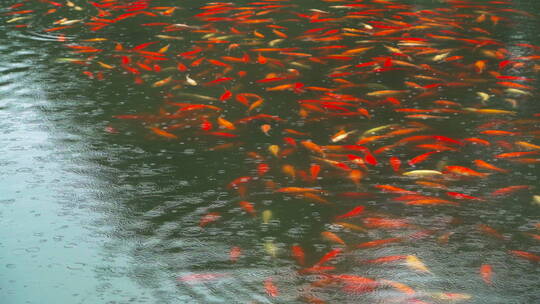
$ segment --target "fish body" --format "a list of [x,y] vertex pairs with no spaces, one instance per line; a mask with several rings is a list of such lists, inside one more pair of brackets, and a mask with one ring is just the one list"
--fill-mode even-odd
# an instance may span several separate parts
[[488,285],[492,285],[492,277],[493,273],[492,266],[488,264],[482,264],[479,270],[480,271],[480,275],[483,281]]
[[345,243],[339,236],[332,232],[328,231],[325,231],[321,233],[321,236],[325,239],[331,242],[343,245],[345,246],[346,245]]
[[426,177],[442,175],[443,173],[439,171],[435,170],[411,170],[413,171],[408,171],[401,174],[405,176],[416,177]]

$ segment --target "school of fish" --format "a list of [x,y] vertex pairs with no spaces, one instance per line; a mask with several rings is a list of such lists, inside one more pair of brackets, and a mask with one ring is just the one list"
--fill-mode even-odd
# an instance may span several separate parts
[[[385,303],[452,303],[473,300],[475,295],[446,290],[423,290],[404,283],[339,267],[347,261],[372,267],[401,266],[413,275],[436,276],[428,261],[414,252],[391,251],[403,243],[437,242],[441,247],[451,243],[461,221],[449,215],[434,225],[416,223],[405,216],[409,212],[421,214],[426,208],[448,210],[496,209],[514,196],[528,198],[512,204],[540,205],[537,182],[518,178],[516,172],[535,169],[540,162],[540,120],[538,78],[540,71],[540,46],[524,43],[506,44],[497,39],[499,31],[515,27],[514,16],[536,19],[536,13],[513,9],[511,0],[441,0],[436,9],[420,8],[405,1],[375,0],[319,0],[315,10],[288,0],[238,1],[192,4],[153,0],[124,1],[120,0],[23,0],[3,10],[4,21],[16,28],[36,30],[64,46],[72,56],[57,59],[61,63],[78,65],[82,74],[93,82],[120,76],[132,79],[135,85],[157,91],[156,112],[147,113],[119,113],[105,131],[114,134],[137,125],[150,140],[204,144],[209,152],[236,151],[246,158],[244,174],[222,186],[230,192],[230,206],[200,213],[199,229],[226,225],[232,208],[249,222],[261,223],[261,230],[278,220],[279,210],[291,204],[304,217],[311,217],[314,209],[325,211],[320,223],[311,227],[325,248],[317,251],[312,244],[298,242],[287,246],[276,239],[262,241],[263,254],[273,259],[284,259],[305,283],[294,298],[304,303],[334,303],[328,290],[353,296],[391,290]],[[520,231],[502,232],[479,219],[476,231],[468,231],[490,241],[495,238],[507,252],[507,258],[527,263],[526,267],[538,267],[540,252],[512,246],[512,238],[528,238],[532,243],[540,240],[540,219]],[[287,283],[277,276],[260,278],[260,293],[278,302]],[[477,279],[489,286],[498,284],[497,272],[502,271],[486,257],[477,266]],[[144,34],[138,46],[110,38],[117,28],[136,27]],[[178,276],[178,284],[209,283],[227,277],[216,272]],[[232,245],[228,254],[231,263],[238,264],[254,251]],[[50,20],[50,27],[35,29],[31,20],[37,16]],[[175,17],[188,6],[193,15],[186,20]],[[492,189],[505,180],[506,187]],[[384,252],[382,256],[366,254]]]

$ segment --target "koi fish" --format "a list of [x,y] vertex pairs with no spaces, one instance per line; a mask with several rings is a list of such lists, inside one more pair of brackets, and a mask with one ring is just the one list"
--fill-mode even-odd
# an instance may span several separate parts
[[315,266],[319,267],[330,261],[334,259],[343,252],[343,249],[341,249],[337,248],[339,249],[334,249],[325,254],[316,264],[315,262]]
[[513,185],[515,186],[510,186],[498,189],[492,192],[491,195],[492,196],[496,197],[501,196],[506,196],[514,192],[521,190],[529,189],[531,187],[527,185]]
[[[407,295],[413,295],[417,292],[414,289],[405,284],[398,282],[388,280],[384,279],[382,279],[378,281],[382,284],[388,285],[401,292]],[[419,304],[421,303],[416,303]]]
[[506,173],[510,172],[508,170],[497,167],[482,160],[474,160],[475,165],[480,168],[484,168],[485,169],[502,173]]
[[283,188],[277,189],[276,192],[283,193],[300,193],[313,192],[311,193],[318,192],[322,192],[322,190],[317,189],[313,188],[295,187],[285,187]]
[[413,171],[409,171],[402,173],[402,175],[407,176],[416,177],[420,177],[433,176],[442,175],[443,173],[439,171],[435,170],[411,170]]
[[417,257],[412,255],[408,255],[406,258],[406,265],[410,268],[417,271],[427,273],[431,273],[431,272]]
[[323,231],[325,232],[321,232],[321,236],[325,239],[331,242],[343,245],[345,246],[346,245],[344,241],[338,236],[334,233],[329,231]]
[[487,285],[492,285],[492,277],[493,273],[492,266],[488,264],[482,264],[479,271],[482,279]]
[[352,217],[356,216],[360,214],[364,211],[365,207],[363,206],[357,206],[350,211],[346,213],[335,217],[336,220]]
[[394,262],[404,260],[408,257],[405,255],[394,255],[392,256],[387,256],[369,260],[365,260],[361,262],[363,263],[372,264],[376,264]]
[[517,250],[509,250],[508,252],[515,256],[526,259],[532,262],[540,262],[540,256],[529,252]]
[[375,228],[396,229],[410,227],[410,225],[406,220],[392,219],[369,217],[370,218],[365,218],[362,220],[365,227],[370,228]]
[[292,255],[300,266],[303,266],[305,263],[305,254],[302,248],[303,247],[297,246],[299,245],[295,245],[291,247],[291,249]]
[[201,274],[196,274],[184,275],[177,278],[176,280],[180,282],[193,283],[197,283],[215,280],[228,277],[230,275],[223,273],[199,273]]
[[446,165],[445,170],[451,173],[459,175],[484,178],[489,175],[488,174],[479,172],[466,167],[458,166],[447,166]]
[[272,278],[267,278],[264,282],[264,286],[265,290],[268,295],[269,296],[273,298],[277,297],[279,295],[279,291],[275,285],[274,286]]
[[363,248],[367,248],[376,247],[384,245],[394,243],[403,241],[402,240],[402,239],[398,237],[394,237],[396,238],[391,238],[378,240],[370,241],[362,243],[361,243],[355,246],[355,248],[361,249]]
[[229,260],[235,264],[241,255],[241,248],[236,246],[235,246],[231,248],[229,255]]
[[253,216],[256,216],[256,213],[253,204],[249,202],[245,201],[240,201],[239,203],[240,207],[246,211],[249,214]]
[[210,223],[214,222],[220,219],[221,218],[221,214],[217,212],[212,212],[208,213],[202,217],[199,223],[200,228],[204,227]]
[[159,128],[153,127],[149,129],[151,130],[151,131],[160,136],[171,139],[178,139],[178,137],[176,135]]

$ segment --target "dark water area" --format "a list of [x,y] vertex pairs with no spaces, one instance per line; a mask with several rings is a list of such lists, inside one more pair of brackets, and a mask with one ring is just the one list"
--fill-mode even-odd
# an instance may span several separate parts
[[540,4],[536,1],[244,1],[207,3],[203,1],[67,1],[7,0],[0,7],[0,195],[0,303],[539,303],[540,273],[540,108],[538,101],[540,62]]

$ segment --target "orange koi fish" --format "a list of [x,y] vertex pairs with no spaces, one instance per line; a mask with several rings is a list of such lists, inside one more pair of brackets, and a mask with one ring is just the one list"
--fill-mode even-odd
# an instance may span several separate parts
[[171,139],[176,139],[178,138],[176,135],[161,129],[159,128],[154,127],[150,128],[151,131],[160,136]]
[[485,146],[489,146],[492,144],[488,141],[483,139],[477,138],[467,138],[463,140],[469,142],[470,142],[474,144],[477,144]]
[[374,259],[361,261],[363,262],[361,263],[375,264],[386,263],[399,261],[404,260],[408,257],[405,255],[394,255],[392,256],[386,256]]
[[[408,295],[413,295],[417,292],[415,290],[408,286],[402,283],[388,280],[382,279],[381,278],[380,283],[388,285],[401,292]],[[420,302],[414,301],[414,303],[418,304],[422,304]]]
[[264,286],[265,290],[268,295],[269,296],[273,298],[277,297],[279,295],[279,291],[277,287],[274,284],[272,278],[267,278],[264,282]]
[[482,160],[474,160],[474,162],[477,167],[502,173],[507,173],[510,171],[508,170],[497,167]]
[[419,194],[416,192],[407,190],[397,187],[389,185],[376,185],[373,187],[375,187],[383,191],[388,192],[396,193],[401,194]]
[[372,291],[379,286],[378,282],[372,279],[367,278],[353,275],[339,275],[331,277],[339,280],[344,283],[342,290],[348,293],[364,293]]
[[394,96],[404,94],[410,92],[407,90],[382,90],[380,91],[376,91],[368,93],[367,94],[368,96],[379,97],[383,97]]
[[506,238],[501,234],[493,228],[488,226],[484,224],[480,224],[476,227],[482,232],[490,235],[502,240],[506,240]]
[[483,178],[489,175],[489,174],[476,171],[466,167],[458,166],[446,166],[445,169],[446,170],[451,173],[459,175],[476,177],[480,177]]
[[516,141],[515,144],[524,148],[531,150],[540,150],[540,145],[531,144],[531,143],[523,141]]
[[482,279],[487,285],[492,285],[492,277],[493,273],[492,266],[488,264],[482,264],[479,271]]
[[487,135],[504,136],[515,136],[519,135],[519,133],[507,131],[499,130],[486,130],[479,133]]
[[334,224],[338,225],[351,230],[361,232],[367,232],[367,230],[357,225],[349,223],[343,222],[335,222]]
[[240,207],[246,211],[246,212],[255,217],[256,215],[256,213],[253,204],[249,202],[245,201],[240,201],[239,203]]
[[518,257],[526,259],[532,262],[540,262],[540,256],[529,252],[517,250],[509,250],[508,252]]
[[423,199],[410,201],[405,204],[407,205],[448,205],[459,206],[459,203],[442,199],[434,198],[430,199]]
[[355,246],[355,248],[361,249],[365,248],[369,248],[376,247],[384,245],[394,243],[403,241],[402,240],[402,238],[396,237],[395,238],[391,238],[378,240],[361,243]]
[[506,196],[514,192],[521,190],[529,189],[531,187],[527,185],[513,185],[515,186],[511,186],[498,189],[492,192],[490,195],[493,196],[497,197],[498,196]]
[[498,82],[496,83],[502,86],[513,88],[524,89],[530,90],[534,90],[534,88],[530,86],[524,85],[518,83],[503,81],[505,82]]
[[229,253],[229,260],[235,264],[241,255],[241,248],[236,246],[232,247]]
[[346,245],[344,241],[337,235],[335,233],[328,231],[323,231],[325,232],[321,232],[321,236],[325,239],[331,242],[337,243],[345,246]]
[[364,218],[363,221],[364,226],[368,228],[377,228],[396,229],[408,227],[410,227],[410,225],[406,220],[390,219],[389,219],[371,217],[369,218]]
[[295,187],[284,187],[276,190],[276,192],[285,193],[301,193],[312,192],[310,193],[319,192],[323,192],[322,190],[313,188]]
[[230,130],[235,130],[236,128],[233,123],[229,121],[222,117],[218,117],[217,120],[218,123],[220,127]]
[[252,180],[252,177],[246,176],[241,177],[237,178],[228,184],[227,188],[232,189],[236,189],[240,186]]
[[202,217],[199,223],[199,225],[201,228],[212,222],[214,222],[220,219],[221,218],[221,214],[217,212],[210,212],[203,216]]
[[325,155],[325,153],[322,147],[310,141],[305,140],[300,143],[307,149],[323,156]]
[[535,155],[540,154],[540,152],[538,151],[525,151],[521,152],[513,152],[503,153],[496,155],[495,154],[495,158],[514,158],[532,155]]
[[415,165],[424,161],[429,158],[432,154],[439,153],[439,151],[431,151],[417,156],[408,161],[408,164],[411,166],[415,166]]

